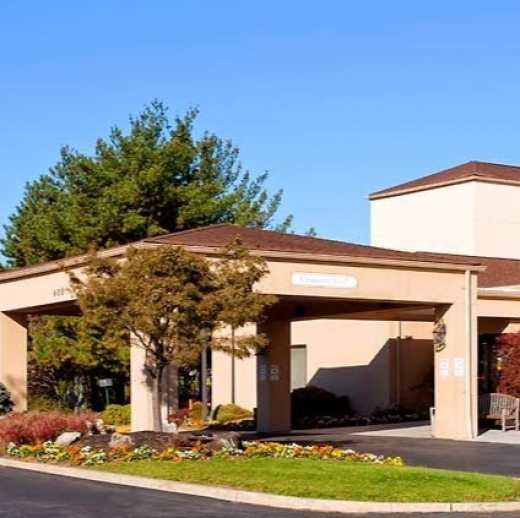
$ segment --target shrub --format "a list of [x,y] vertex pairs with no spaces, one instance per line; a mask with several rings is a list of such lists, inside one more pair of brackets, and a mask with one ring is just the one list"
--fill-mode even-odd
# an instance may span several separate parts
[[86,420],[96,420],[95,414],[85,414],[79,415],[51,412],[49,413],[40,413],[14,414],[4,419],[0,420],[0,447],[5,447],[11,442],[18,444],[35,444],[42,443],[46,441],[54,441],[62,433],[66,431],[77,431],[83,433],[87,433]]
[[122,405],[112,404],[107,406],[100,416],[106,424],[109,424],[119,426],[126,426],[131,424],[131,405]]
[[508,333],[500,336],[497,340],[495,347],[497,358],[497,369],[499,372],[499,380],[497,388],[498,392],[518,397],[520,397],[520,333]]
[[28,398],[28,410],[31,412],[66,412],[68,409],[64,407],[61,401],[55,398],[42,394],[34,395],[30,394]]
[[299,419],[303,417],[332,416],[346,416],[352,413],[349,400],[347,396],[338,397],[334,394],[322,388],[315,386],[309,386],[293,390],[291,394],[291,406],[293,419]]
[[11,396],[4,384],[0,382],[0,415],[2,415],[11,412],[14,406]]
[[202,403],[199,401],[197,401],[192,404],[190,409],[189,412],[189,416],[191,421],[202,421]]
[[213,413],[212,418],[220,423],[224,423],[229,421],[233,421],[241,419],[249,418],[253,417],[253,412],[249,410],[243,408],[238,405],[234,404],[226,404],[217,406]]
[[168,417],[168,421],[175,424],[179,426],[183,425],[190,417],[190,409],[186,408],[181,408],[183,409],[178,409],[172,412]]

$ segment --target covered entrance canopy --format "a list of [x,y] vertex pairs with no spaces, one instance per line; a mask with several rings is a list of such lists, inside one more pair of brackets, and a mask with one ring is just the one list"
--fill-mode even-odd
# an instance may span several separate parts
[[[238,239],[255,253],[263,256],[268,263],[269,273],[258,285],[260,291],[278,296],[278,303],[271,308],[262,327],[271,342],[264,355],[258,356],[257,376],[258,410],[258,426],[260,431],[284,431],[290,429],[290,322],[297,320],[323,318],[385,320],[412,320],[432,322],[443,322],[446,332],[444,347],[435,353],[435,380],[436,436],[448,438],[471,438],[477,434],[477,275],[485,269],[478,260],[445,255],[402,252],[334,241],[246,228],[224,224],[144,240],[130,245],[135,247],[180,246],[209,257],[218,255],[220,249],[234,239]],[[82,256],[0,273],[0,380],[7,385],[15,397],[18,411],[26,406],[26,323],[28,314],[74,314],[78,310],[69,287],[69,272],[80,272],[88,257]],[[137,430],[150,427],[148,389],[136,373],[137,353],[133,358],[132,379],[133,425]],[[127,247],[118,247],[99,253],[105,256],[122,256]],[[455,363],[459,369],[446,371],[444,367]],[[513,313],[520,315],[515,301]]]

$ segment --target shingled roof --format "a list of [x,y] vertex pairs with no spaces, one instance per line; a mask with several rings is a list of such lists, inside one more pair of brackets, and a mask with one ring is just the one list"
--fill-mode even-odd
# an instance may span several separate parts
[[238,239],[251,250],[294,253],[331,256],[398,260],[414,262],[430,262],[456,264],[479,265],[478,261],[460,259],[453,259],[449,256],[440,254],[434,257],[429,254],[413,253],[325,239],[244,227],[231,224],[218,224],[147,239],[143,242],[183,246],[197,246],[215,248],[222,248],[232,241]]
[[497,182],[515,184],[520,184],[520,167],[508,165],[471,161],[433,174],[373,193],[369,197],[369,199],[374,199],[406,193],[449,184],[461,183],[474,180]]
[[504,258],[459,255],[453,254],[442,254],[422,252],[422,255],[430,256],[433,259],[440,257],[444,259],[447,257],[452,257],[454,261],[469,261],[476,262],[487,267],[485,271],[479,273],[478,278],[478,288],[494,288],[520,285],[520,260]]

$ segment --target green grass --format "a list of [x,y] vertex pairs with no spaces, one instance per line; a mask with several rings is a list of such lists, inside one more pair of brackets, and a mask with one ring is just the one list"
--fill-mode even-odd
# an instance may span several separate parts
[[501,477],[423,468],[357,464],[353,463],[304,459],[279,459],[250,458],[246,459],[215,459],[208,461],[144,461],[116,464],[107,464],[96,468],[104,471],[162,479],[229,487],[284,495],[343,500],[401,502],[471,502],[520,500],[520,480]]

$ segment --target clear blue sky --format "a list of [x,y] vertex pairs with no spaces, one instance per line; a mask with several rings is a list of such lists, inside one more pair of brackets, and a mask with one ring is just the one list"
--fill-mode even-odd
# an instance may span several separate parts
[[125,125],[129,114],[139,112],[144,104],[158,97],[176,114],[196,105],[201,109],[198,128],[211,130],[223,137],[232,138],[241,149],[244,166],[254,173],[270,170],[270,188],[284,188],[283,213],[294,213],[296,232],[315,226],[320,236],[365,243],[369,240],[368,193],[473,159],[520,164],[520,2],[513,0],[379,0],[264,0],[260,1],[218,0],[89,0],[84,2],[21,0],[0,2],[0,65],[0,223],[5,223],[22,197],[25,183],[35,179],[57,161],[60,146],[66,144],[89,153],[97,137],[106,136],[112,124]]

